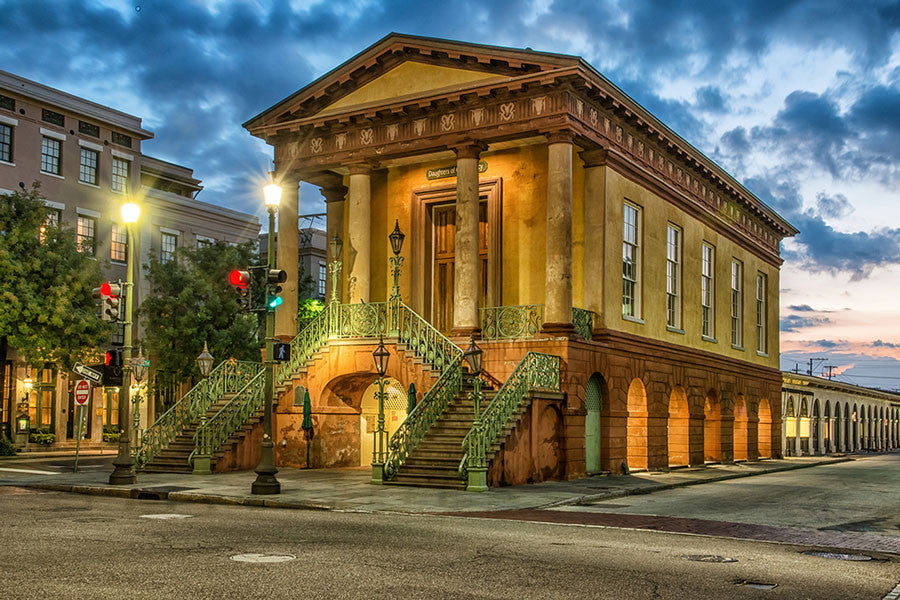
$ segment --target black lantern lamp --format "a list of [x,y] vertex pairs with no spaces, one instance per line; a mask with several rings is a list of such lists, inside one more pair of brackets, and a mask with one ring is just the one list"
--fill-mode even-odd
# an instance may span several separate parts
[[332,256],[332,260],[339,260],[340,255],[342,247],[342,240],[335,233],[329,243],[331,251]]
[[475,344],[474,337],[473,335],[470,339],[470,345],[467,349],[464,354],[472,373],[476,377],[480,375],[482,371],[483,350]]
[[204,378],[208,377],[212,369],[214,358],[208,350],[207,342],[205,340],[203,352],[197,356],[196,361],[201,374]]
[[405,234],[399,229],[399,221],[395,219],[395,228],[389,236],[392,249],[395,256],[399,255],[402,249],[403,242],[405,238]]
[[383,343],[383,339],[380,337],[379,345],[373,353],[373,357],[376,369],[380,377],[384,377],[387,369],[389,357],[390,355]]

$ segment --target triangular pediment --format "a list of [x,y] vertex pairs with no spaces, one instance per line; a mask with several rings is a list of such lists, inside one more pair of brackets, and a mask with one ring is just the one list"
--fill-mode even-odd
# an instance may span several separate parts
[[397,34],[391,34],[247,122],[243,125],[255,135],[264,135],[261,130],[294,120],[349,111],[355,108],[390,104],[395,99],[406,99],[463,89],[519,76],[548,71],[580,63],[580,58],[567,55],[508,48]]
[[316,114],[323,114],[342,111],[357,107],[390,102],[406,98],[448,91],[471,84],[482,83],[507,79],[508,75],[443,66],[414,61],[405,61],[386,73],[330,104]]

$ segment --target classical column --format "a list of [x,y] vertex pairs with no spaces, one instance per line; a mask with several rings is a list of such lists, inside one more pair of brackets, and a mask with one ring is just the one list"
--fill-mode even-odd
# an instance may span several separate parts
[[[292,178],[285,178],[280,181],[283,190],[278,210],[277,243],[276,255],[278,267],[287,272],[287,279],[282,285],[282,304],[275,310],[275,336],[283,340],[289,340],[297,335],[299,243],[299,180]],[[270,231],[269,235],[275,233]]]
[[602,296],[604,275],[602,269],[605,246],[606,170],[606,159],[607,153],[604,148],[581,152],[580,156],[584,162],[584,261],[582,278],[584,283],[584,308],[595,312],[595,329],[603,323],[603,300]]
[[[326,261],[329,266],[329,280],[326,286],[326,302],[331,302],[332,289],[333,285],[330,279],[332,277],[330,265],[335,260],[342,260],[342,257],[332,255],[331,241],[335,236],[343,242],[344,234],[343,226],[345,197],[348,189],[339,182],[333,185],[323,186],[320,191],[326,201]],[[338,282],[338,296],[340,297],[343,286]]]
[[480,330],[478,309],[480,287],[479,268],[479,242],[478,238],[479,206],[478,164],[480,153],[487,147],[480,143],[471,143],[454,148],[457,156],[457,195],[455,209],[456,222],[454,267],[453,324],[452,333],[456,336],[467,336]]
[[818,425],[818,438],[816,441],[817,446],[816,451],[820,454],[825,454],[827,450],[825,444],[825,425],[826,421],[822,416],[817,417]]
[[363,163],[349,166],[349,173],[348,240],[345,240],[344,253],[347,260],[345,265],[347,281],[348,297],[344,299],[344,303],[370,302],[371,224],[371,165]]
[[546,205],[546,239],[544,323],[543,330],[550,333],[567,333],[573,331],[572,322],[572,192],[573,134],[568,131],[559,131],[548,135],[548,185]]

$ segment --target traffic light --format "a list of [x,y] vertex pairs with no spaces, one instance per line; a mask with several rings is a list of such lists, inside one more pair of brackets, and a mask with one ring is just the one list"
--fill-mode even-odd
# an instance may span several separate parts
[[121,301],[122,286],[118,283],[106,282],[100,286],[102,300],[101,309],[101,318],[106,321],[116,322],[122,320],[124,315],[122,314],[123,308]]
[[241,308],[246,309],[250,308],[250,292],[249,288],[250,282],[250,272],[242,270],[232,270],[229,275],[229,282],[237,291],[239,296],[238,301]]
[[282,287],[278,284],[285,283],[287,276],[286,271],[279,269],[269,269],[267,272],[267,282],[269,291],[267,301],[267,306],[272,310],[281,304],[283,300],[279,295],[282,291]]
[[123,385],[122,355],[121,350],[111,350],[106,352],[102,373],[102,386],[118,387]]
[[99,287],[93,288],[92,292],[93,298],[100,300],[99,307],[100,316],[102,320],[106,321],[107,317],[105,312],[106,306],[106,302],[108,298],[108,294],[104,290],[110,284],[104,283]]
[[111,350],[106,352],[104,362],[105,366],[118,367],[122,367],[122,350]]

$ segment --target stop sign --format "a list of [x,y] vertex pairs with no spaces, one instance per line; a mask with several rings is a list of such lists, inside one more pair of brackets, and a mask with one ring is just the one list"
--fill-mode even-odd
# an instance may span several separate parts
[[86,380],[78,380],[75,385],[74,396],[75,404],[79,406],[83,406],[87,404],[90,396],[90,383]]

